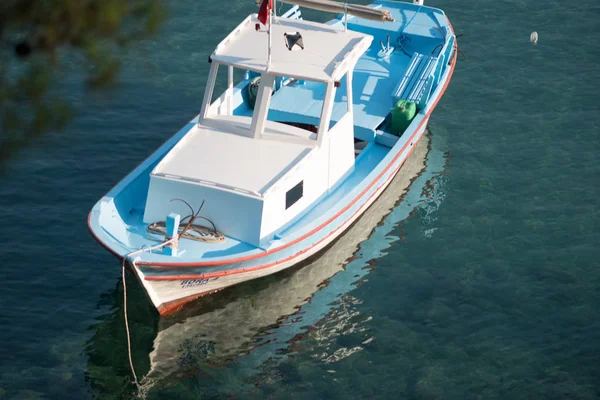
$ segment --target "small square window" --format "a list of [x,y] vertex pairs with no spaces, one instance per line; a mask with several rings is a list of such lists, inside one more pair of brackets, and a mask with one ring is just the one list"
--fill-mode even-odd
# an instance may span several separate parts
[[300,181],[300,182],[288,191],[287,190],[286,197],[286,210],[294,204],[300,199],[302,198],[303,194],[303,181]]

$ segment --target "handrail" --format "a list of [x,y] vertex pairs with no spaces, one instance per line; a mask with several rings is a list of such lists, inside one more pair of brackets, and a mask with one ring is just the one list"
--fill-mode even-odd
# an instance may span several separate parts
[[298,5],[295,5],[287,11],[282,15],[281,14],[281,18],[288,18],[295,19],[299,19],[299,18],[301,14],[300,9]]
[[444,66],[449,58],[451,50],[453,46],[456,39],[453,33],[445,42],[441,48],[438,54],[438,58],[434,72],[434,79],[432,91],[433,89],[434,91],[444,71]]

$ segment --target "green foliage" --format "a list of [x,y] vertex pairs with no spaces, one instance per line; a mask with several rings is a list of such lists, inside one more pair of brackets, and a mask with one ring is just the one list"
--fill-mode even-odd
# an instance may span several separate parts
[[64,68],[68,63],[70,74],[75,64],[81,71],[81,78],[86,88],[95,90],[107,88],[114,84],[121,66],[121,53],[124,47],[157,32],[164,17],[163,0],[1,0],[0,5],[0,163],[14,157],[18,151],[46,132],[62,129],[72,116],[72,106],[60,96],[60,80],[65,78]]

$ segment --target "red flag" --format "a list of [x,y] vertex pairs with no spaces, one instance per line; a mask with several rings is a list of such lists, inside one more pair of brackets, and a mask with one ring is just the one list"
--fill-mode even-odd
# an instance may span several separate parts
[[270,13],[273,6],[272,1],[274,0],[263,0],[258,13],[258,19],[263,25],[267,25],[269,18]]

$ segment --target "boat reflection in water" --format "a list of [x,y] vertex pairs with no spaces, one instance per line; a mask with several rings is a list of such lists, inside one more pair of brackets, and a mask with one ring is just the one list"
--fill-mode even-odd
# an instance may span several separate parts
[[[443,193],[433,193],[438,185],[432,184],[432,180],[437,180],[445,165],[444,153],[432,143],[428,132],[419,142],[386,191],[345,234],[319,256],[296,268],[268,277],[242,284],[196,301],[175,315],[158,319],[158,332],[154,338],[149,358],[142,359],[140,352],[149,345],[140,342],[137,331],[148,337],[147,324],[144,330],[138,316],[134,317],[133,330],[134,362],[144,391],[172,386],[189,376],[211,375],[211,379],[226,383],[228,390],[247,390],[246,379],[260,372],[261,366],[279,362],[285,358],[286,350],[312,327],[319,325],[318,331],[312,330],[318,341],[327,340],[331,332],[338,332],[352,315],[351,308],[355,300],[348,294],[362,282],[370,271],[369,265],[375,260],[385,255],[385,250],[400,237],[390,235],[396,225],[416,210],[427,220],[443,198]],[[93,344],[95,339],[102,340],[99,329],[88,347],[91,368],[87,375],[93,390],[108,386],[96,380],[108,378],[104,359]],[[338,348],[319,356],[325,363],[334,362],[361,349]],[[102,329],[103,334],[116,335],[123,341],[122,333],[113,330],[123,329],[121,305],[114,313],[112,329]],[[132,308],[146,303],[141,289],[135,287],[133,296],[128,293],[130,312],[132,319]],[[121,353],[119,370],[122,374],[127,361],[127,353]],[[360,329],[353,320],[351,330]],[[116,350],[105,348],[112,354]]]

